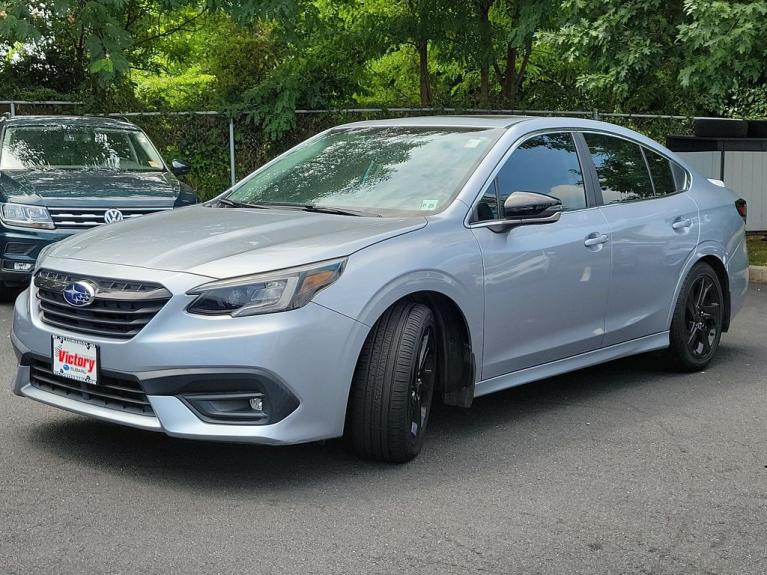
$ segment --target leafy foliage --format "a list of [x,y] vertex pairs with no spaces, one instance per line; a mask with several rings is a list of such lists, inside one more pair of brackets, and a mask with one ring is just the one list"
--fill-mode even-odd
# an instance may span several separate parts
[[[680,88],[675,80],[680,64],[680,50],[676,44],[677,26],[681,24],[683,13],[681,0],[564,0],[563,7],[568,19],[560,30],[549,36],[550,41],[561,48],[566,59],[570,62],[583,61],[586,65],[577,78],[578,87],[592,93],[601,93],[615,109],[673,111],[681,102]],[[665,89],[673,84],[677,89],[672,94]]]
[[[298,139],[342,118],[334,113],[311,117],[296,114],[297,109],[335,109],[358,106],[544,109],[594,109],[650,113],[767,116],[767,0],[316,0],[0,0],[0,99],[77,99],[84,103],[80,111],[219,109],[238,119],[238,167],[242,174]],[[144,119],[168,156],[183,154],[198,167],[191,179],[209,193],[226,185],[226,118],[174,116],[163,119]],[[666,130],[688,130],[688,125],[617,118],[613,119],[661,138]]]
[[7,98],[35,87],[84,99],[92,109],[138,106],[162,108],[214,107],[246,112],[253,123],[263,124],[269,137],[276,138],[295,125],[295,108],[335,108],[369,102],[387,106],[524,107],[532,105],[609,108],[639,112],[733,113],[763,109],[767,47],[767,1],[691,0],[303,0],[0,0],[0,83]]
[[680,75],[681,85],[694,87],[706,93],[709,98],[724,100],[734,92],[764,87],[767,57],[767,1],[762,0],[743,2],[686,0],[683,5],[689,20],[679,27],[679,39],[687,53]]

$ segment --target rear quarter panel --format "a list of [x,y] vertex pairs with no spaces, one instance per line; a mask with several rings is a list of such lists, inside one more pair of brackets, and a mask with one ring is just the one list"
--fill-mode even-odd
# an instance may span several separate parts
[[735,208],[735,202],[739,197],[731,190],[711,183],[680,158],[679,163],[683,165],[691,172],[693,179],[689,194],[698,205],[700,221],[700,233],[698,246],[689,261],[677,287],[677,295],[686,274],[698,260],[707,256],[714,256],[723,263],[728,273],[731,310],[731,318],[741,309],[748,287],[748,261],[745,238],[745,224]]

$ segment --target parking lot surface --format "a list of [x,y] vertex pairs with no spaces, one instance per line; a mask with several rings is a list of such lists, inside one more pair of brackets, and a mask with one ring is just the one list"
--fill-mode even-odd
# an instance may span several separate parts
[[[767,573],[767,290],[753,286],[744,309],[723,338],[718,357],[703,374],[668,374],[653,354],[626,359],[478,399],[470,410],[436,409],[423,453],[404,467],[358,461],[337,441],[283,448],[191,442],[94,421],[13,396],[8,385],[16,364],[7,336],[0,345],[0,365],[6,382],[0,393],[0,573],[440,573]],[[0,306],[0,331],[9,332],[11,304]]]

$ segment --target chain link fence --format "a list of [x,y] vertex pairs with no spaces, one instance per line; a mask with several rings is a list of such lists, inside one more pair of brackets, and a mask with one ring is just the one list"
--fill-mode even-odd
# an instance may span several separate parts
[[[603,120],[633,129],[661,142],[670,134],[692,134],[692,118],[683,116],[611,113],[597,111],[563,111],[551,110],[391,108],[351,108],[340,110],[297,110],[294,127],[277,140],[269,140],[258,124],[249,121],[246,113],[233,116],[219,111],[163,112],[130,112],[106,114],[111,117],[122,117],[141,127],[155,144],[166,160],[181,159],[192,166],[192,171],[183,178],[204,199],[213,197],[278,154],[320,131],[342,123],[374,119],[444,114],[488,114],[583,117]],[[22,102],[0,101],[0,114],[17,115],[44,114],[71,114],[79,112],[80,104],[76,102]]]

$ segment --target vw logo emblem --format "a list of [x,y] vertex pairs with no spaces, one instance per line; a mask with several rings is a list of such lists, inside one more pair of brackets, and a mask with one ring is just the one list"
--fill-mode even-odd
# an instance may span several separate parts
[[90,305],[95,300],[95,288],[90,282],[82,281],[77,281],[66,286],[63,292],[63,299],[70,305],[76,307],[82,307]]
[[106,224],[122,221],[123,219],[123,215],[121,211],[117,209],[107,209],[104,215],[104,220]]

